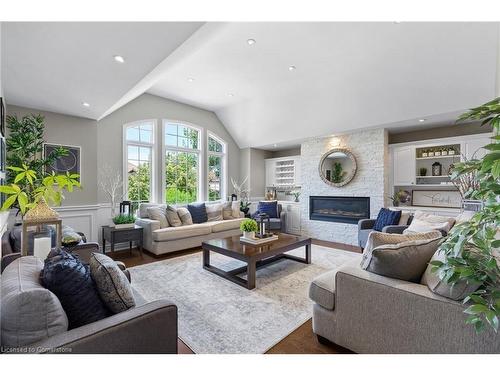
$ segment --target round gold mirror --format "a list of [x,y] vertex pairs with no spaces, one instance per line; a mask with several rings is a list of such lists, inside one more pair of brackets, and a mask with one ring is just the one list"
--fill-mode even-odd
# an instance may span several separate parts
[[349,150],[342,148],[334,148],[323,155],[319,164],[319,174],[323,181],[328,184],[335,187],[341,187],[349,183],[355,176],[357,168],[356,160],[353,154]]

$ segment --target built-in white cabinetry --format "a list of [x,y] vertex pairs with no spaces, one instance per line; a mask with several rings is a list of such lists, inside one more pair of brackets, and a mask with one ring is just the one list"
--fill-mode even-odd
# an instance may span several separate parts
[[394,148],[393,153],[393,173],[394,185],[414,185],[416,180],[415,169],[415,146],[405,146],[401,147]]
[[292,157],[287,157],[267,159],[265,160],[266,174],[266,187],[291,187],[300,186],[301,183],[300,178],[300,156],[294,156]]
[[301,233],[301,208],[300,203],[282,201],[281,203],[283,208],[286,212],[286,232],[288,233],[300,235]]
[[464,155],[467,160],[475,159],[479,159],[483,157],[488,151],[482,147],[492,142],[488,135],[483,137],[478,137],[472,138],[463,142],[463,150]]

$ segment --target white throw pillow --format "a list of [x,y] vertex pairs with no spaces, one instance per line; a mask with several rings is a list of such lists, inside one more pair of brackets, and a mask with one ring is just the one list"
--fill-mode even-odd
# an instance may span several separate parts
[[401,214],[400,219],[397,225],[401,225],[400,226],[404,225],[408,225],[408,221],[412,212],[408,211],[401,210],[394,208],[390,208],[390,210],[395,211],[401,211]]
[[152,220],[156,220],[160,222],[160,228],[164,228],[169,227],[169,224],[166,216],[165,209],[164,207],[148,207],[147,209],[148,217]]
[[409,227],[403,231],[404,234],[411,233],[422,232],[426,232],[436,230],[442,231],[448,233],[455,223],[455,218],[449,217],[440,216],[427,213],[420,211],[416,211],[413,219]]

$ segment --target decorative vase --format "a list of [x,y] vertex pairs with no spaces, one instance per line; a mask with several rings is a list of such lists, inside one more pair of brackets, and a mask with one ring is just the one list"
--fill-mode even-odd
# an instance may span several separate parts
[[296,196],[294,202],[299,202],[299,198],[300,197]]
[[244,238],[249,239],[254,239],[255,237],[255,232],[243,232],[243,234]]

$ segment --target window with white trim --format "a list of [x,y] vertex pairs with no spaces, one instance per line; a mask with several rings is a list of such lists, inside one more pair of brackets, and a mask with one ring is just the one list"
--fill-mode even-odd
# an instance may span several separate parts
[[208,201],[214,201],[224,199],[225,193],[225,183],[226,147],[226,143],[214,135],[210,133],[208,135],[208,146],[207,150],[208,162],[207,176],[208,180]]
[[195,127],[181,123],[168,121],[164,121],[163,131],[164,135],[164,148],[165,152],[164,159],[164,202],[171,204],[191,203],[198,200],[200,189],[200,145],[201,131]]
[[124,170],[126,177],[124,180],[127,193],[127,199],[136,203],[153,201],[152,192],[152,185],[154,138],[154,130],[155,122],[151,120],[146,120],[125,125],[125,144],[124,151],[126,163]]

